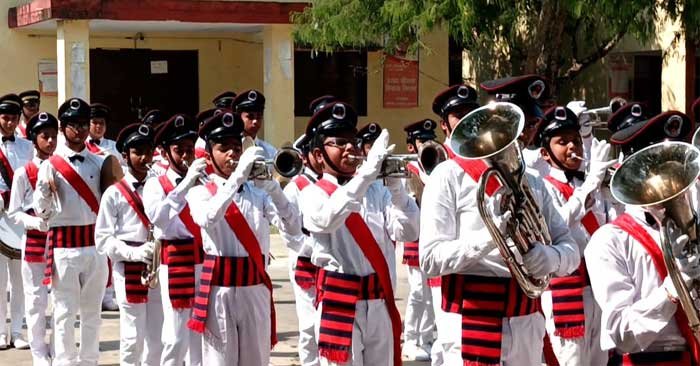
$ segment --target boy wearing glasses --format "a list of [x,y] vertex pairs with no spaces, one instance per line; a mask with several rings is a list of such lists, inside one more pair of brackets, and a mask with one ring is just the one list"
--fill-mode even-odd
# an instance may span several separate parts
[[[108,276],[107,259],[95,249],[94,231],[99,202],[103,188],[114,182],[102,182],[103,165],[113,163],[112,159],[106,159],[91,153],[85,148],[85,141],[88,136],[90,106],[82,99],[72,98],[63,103],[59,109],[60,128],[65,137],[65,143],[58,146],[53,156],[41,164],[34,194],[34,206],[37,216],[49,220],[48,254],[45,284],[51,284],[54,304],[54,322],[55,356],[53,366],[84,364],[97,364],[99,357],[100,306]],[[80,351],[76,347],[74,336],[74,325],[78,314],[80,314]]]
[[412,241],[418,238],[418,209],[415,201],[407,195],[400,178],[386,178],[386,186],[374,184],[380,171],[383,160],[392,152],[393,146],[388,146],[389,136],[386,130],[382,131],[359,169],[356,160],[349,155],[358,155],[361,139],[356,137],[357,114],[351,106],[342,102],[334,102],[327,105],[312,117],[306,129],[306,135],[312,139],[312,157],[322,169],[323,175],[316,183],[304,190],[300,201],[305,226],[311,233],[313,252],[311,258],[312,263],[320,268],[317,283],[319,302],[317,312],[318,346],[322,365],[399,365],[401,361],[400,341],[401,319],[394,300],[393,291],[396,276],[395,267],[394,241]]
[[277,150],[274,146],[258,137],[257,134],[262,127],[264,122],[265,97],[262,93],[256,90],[248,90],[242,92],[233,99],[232,106],[233,111],[240,115],[244,123],[244,134],[254,139],[256,146],[262,147],[265,155],[265,159],[273,159],[277,152]]

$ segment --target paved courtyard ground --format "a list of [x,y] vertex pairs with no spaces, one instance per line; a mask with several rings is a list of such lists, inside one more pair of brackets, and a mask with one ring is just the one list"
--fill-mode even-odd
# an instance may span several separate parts
[[[287,272],[288,260],[287,252],[278,235],[273,235],[271,242],[272,252],[275,258],[269,268],[273,283],[275,287],[274,292],[275,304],[277,312],[278,332],[279,342],[272,352],[271,364],[277,366],[291,366],[300,365],[297,356],[297,321],[294,306],[294,299]],[[100,365],[118,365],[119,339],[118,312],[102,312],[102,324],[100,336]],[[0,351],[0,364],[16,366],[31,366],[31,357],[28,351],[10,349],[5,351]],[[402,314],[405,308],[405,300],[407,291],[406,268],[399,264],[398,275],[397,304]],[[404,362],[405,366],[428,365],[428,362]]]

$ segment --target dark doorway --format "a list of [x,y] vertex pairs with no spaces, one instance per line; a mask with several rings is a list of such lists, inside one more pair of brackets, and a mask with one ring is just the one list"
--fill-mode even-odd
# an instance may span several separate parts
[[661,84],[662,58],[660,54],[656,55],[636,55],[634,58],[634,68],[633,91],[632,96],[634,101],[643,102],[649,107],[652,115],[660,113],[661,109]]
[[112,120],[108,126],[107,137],[114,139],[123,126],[135,122],[150,109],[160,109],[168,115],[176,113],[186,113],[194,116],[199,110],[198,65],[198,51],[166,51],[143,49],[124,49],[116,50],[94,49],[90,51],[90,74],[91,102],[100,102],[108,105],[112,110]]

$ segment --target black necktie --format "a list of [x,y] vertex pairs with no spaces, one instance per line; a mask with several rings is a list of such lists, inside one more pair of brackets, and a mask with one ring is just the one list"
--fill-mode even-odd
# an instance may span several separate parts
[[11,136],[3,136],[2,138],[2,142],[11,141],[9,142],[14,142],[15,140],[15,136],[13,135]]
[[568,182],[572,182],[574,178],[578,178],[579,180],[584,181],[585,179],[585,173],[581,171],[570,171],[568,170],[564,172]]
[[141,182],[137,181],[133,183],[132,184],[135,191],[139,189],[140,186],[141,188],[144,184],[144,182]]
[[183,179],[182,177],[179,177],[175,179],[176,185],[179,185],[180,183]]
[[84,157],[80,155],[73,155],[68,158],[71,163],[75,163],[75,161],[78,161],[82,163],[84,161]]
[[95,145],[100,145],[101,140],[99,139],[94,139],[90,141],[92,142],[91,143]]

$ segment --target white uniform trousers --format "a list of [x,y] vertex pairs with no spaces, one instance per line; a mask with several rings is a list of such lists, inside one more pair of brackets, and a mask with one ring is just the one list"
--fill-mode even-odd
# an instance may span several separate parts
[[[54,264],[52,282],[52,297],[54,305],[54,329],[55,357],[52,366],[97,365],[99,357],[99,333],[101,322],[101,303],[104,292],[108,274],[107,261],[106,257],[98,253],[95,247],[86,247],[82,248],[54,248]],[[74,326],[78,313],[80,317],[80,351],[77,350],[74,334]]]
[[552,300],[550,291],[546,291],[541,298],[542,309],[546,318],[546,326],[554,352],[560,365],[564,366],[587,365],[606,365],[608,360],[608,352],[602,350],[600,343],[601,321],[601,309],[595,301],[590,286],[584,289],[583,295],[585,322],[585,336],[577,339],[565,339],[554,335],[554,321],[552,317]]
[[461,327],[454,324],[461,324],[461,315],[459,314],[446,312],[442,310],[442,295],[440,286],[430,287],[429,286],[433,300],[432,303],[435,324],[437,329],[437,336],[431,349],[431,366],[449,365],[444,362],[444,353],[455,344],[461,344]]
[[161,291],[159,287],[148,290],[148,303],[129,303],[126,298],[125,280],[123,276],[113,270],[115,296],[120,310],[120,365],[135,365],[154,366],[159,365],[162,351],[161,333],[163,322],[163,309],[161,301]]
[[[501,366],[540,366],[542,362],[543,338],[545,333],[544,322],[544,318],[541,313],[537,312],[529,315],[507,318],[503,318],[501,348]],[[444,353],[444,362],[445,366],[459,365],[463,364],[461,352],[461,333],[460,336],[459,341],[451,344],[451,347]],[[461,332],[461,316],[458,323],[453,322],[451,327],[457,329]]]
[[44,272],[46,267],[46,263],[31,263],[21,260],[21,266],[25,306],[25,316],[27,327],[28,340],[35,366],[43,361],[49,360],[50,355],[50,351],[46,341],[46,314],[48,303],[48,290],[47,286],[42,284],[44,277]]
[[[22,329],[24,316],[24,295],[22,281],[21,260],[10,259],[5,256],[0,254],[0,292],[3,296],[0,296],[0,317],[3,321],[0,330],[0,334],[5,334],[9,335],[22,333]],[[4,320],[7,319],[7,297],[8,281],[10,285],[10,319],[11,321],[9,334]],[[8,337],[8,342],[10,341],[10,337]]]
[[[163,347],[160,364],[164,366],[181,366],[187,359],[187,365],[194,366],[202,366],[202,339],[201,335],[191,330],[186,326],[191,317],[192,309],[174,309],[169,298],[168,275],[168,265],[161,264],[159,271],[159,277],[163,315],[162,339]],[[202,265],[199,264],[195,266],[195,289],[199,288],[201,269]]]
[[[372,300],[359,300],[356,305],[355,321],[353,325],[351,353],[349,360],[345,363],[338,363],[332,362],[323,357],[320,357],[320,363],[324,366],[336,365],[369,366],[393,366],[393,338],[391,321],[384,300],[380,299]],[[316,314],[316,323],[315,327],[317,335],[320,327],[322,308],[322,304],[319,304]]]
[[319,366],[318,347],[316,342],[315,323],[315,314],[316,310],[315,305],[316,290],[314,285],[308,289],[303,289],[296,283],[294,271],[297,259],[297,253],[291,250],[289,252],[289,276],[295,299],[295,307],[298,320],[299,335],[298,338],[298,348],[299,358],[302,366]]
[[427,276],[417,267],[407,266],[409,291],[405,313],[404,328],[404,342],[411,342],[417,345],[425,345],[433,343],[433,334],[435,322],[434,314],[432,304],[432,297],[431,290],[427,283]]
[[203,364],[207,366],[268,366],[270,357],[271,346],[270,293],[264,283],[252,286],[240,287],[226,287],[212,286],[209,300],[205,333],[203,337]]

